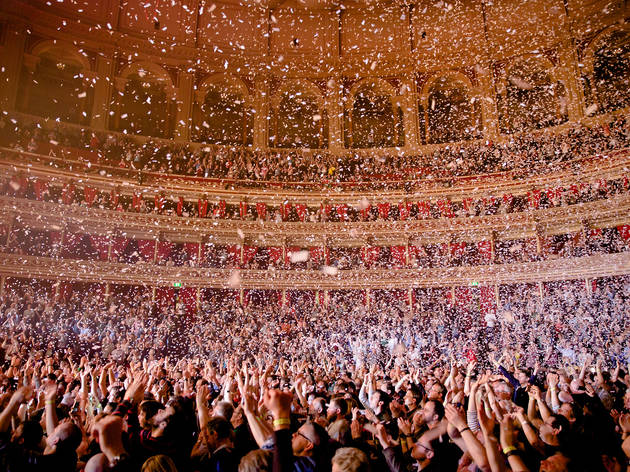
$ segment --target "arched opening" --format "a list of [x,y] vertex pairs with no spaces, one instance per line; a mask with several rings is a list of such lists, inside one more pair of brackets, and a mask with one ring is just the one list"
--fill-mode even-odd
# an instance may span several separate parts
[[253,115],[248,107],[244,96],[236,91],[224,90],[217,84],[212,84],[208,88],[202,103],[196,104],[193,113],[193,140],[197,142],[232,145],[251,145],[253,133]]
[[285,83],[283,87],[273,96],[270,112],[269,146],[283,148],[305,148],[316,149],[328,147],[328,117],[324,105],[323,97],[319,89],[312,82],[296,80]]
[[346,118],[346,129],[351,129],[351,133],[346,134],[346,146],[356,148],[391,147],[404,145],[404,130],[402,124],[402,111],[399,105],[394,103],[393,94],[387,92],[371,83],[362,84],[355,93],[352,101],[351,116]]
[[599,104],[598,111],[603,113],[626,107],[630,104],[630,32],[624,31],[616,31],[608,36],[600,47],[594,52],[593,63],[593,83]]
[[436,80],[431,86],[428,93],[428,107],[427,111],[429,138],[429,143],[442,143],[474,139],[480,137],[481,122],[478,104],[472,100],[466,86],[453,78],[444,77]]
[[566,90],[562,83],[554,81],[549,70],[551,64],[533,58],[518,62],[508,70],[504,97],[499,97],[500,120],[503,133],[509,133],[542,128],[557,125],[568,120],[566,105]]
[[33,71],[25,70],[25,78],[22,89],[20,109],[28,113],[52,119],[81,124],[87,124],[89,120],[87,112],[92,99],[92,87],[87,87],[83,79],[84,64],[73,51],[66,50],[59,46],[44,49],[39,55]]
[[167,82],[151,70],[140,68],[125,76],[124,90],[114,92],[113,113],[111,117],[110,126],[113,130],[134,134],[166,138],[172,137],[174,109],[174,103],[167,93]]
[[280,100],[277,109],[277,129],[275,146],[282,148],[320,148],[321,122],[321,115],[318,104],[317,97],[298,93],[285,93]]

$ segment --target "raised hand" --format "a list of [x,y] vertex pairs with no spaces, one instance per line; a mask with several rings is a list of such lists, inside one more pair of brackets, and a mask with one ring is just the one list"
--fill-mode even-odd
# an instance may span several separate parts
[[445,416],[450,424],[451,424],[459,430],[461,430],[467,427],[467,423],[465,415],[462,409],[450,404],[445,405]]
[[11,401],[16,404],[20,404],[29,401],[33,397],[34,393],[34,389],[30,386],[23,386],[16,390],[11,397]]
[[385,449],[396,446],[396,443],[386,431],[385,425],[379,423],[375,426],[376,432],[376,436],[380,443],[384,450]]
[[478,422],[482,431],[485,437],[493,432],[495,424],[496,423],[494,417],[486,414],[486,407],[483,399],[479,398],[476,403],[477,411]]
[[46,402],[55,402],[57,394],[57,384],[54,382],[49,382],[44,388],[44,397]]
[[101,449],[110,461],[115,458],[126,452],[122,443],[122,420],[119,416],[108,415],[93,425],[92,432],[93,436],[99,444]]
[[266,391],[264,397],[264,406],[271,412],[275,419],[283,418],[287,418],[290,416],[291,406],[293,399],[293,395],[290,393],[275,389]]
[[406,435],[407,436],[411,435],[412,430],[412,426],[411,421],[410,421],[402,417],[397,419],[398,428],[402,434]]
[[130,401],[133,403],[138,404],[142,401],[146,387],[149,377],[147,373],[145,373],[134,376],[132,381],[125,393],[124,400]]

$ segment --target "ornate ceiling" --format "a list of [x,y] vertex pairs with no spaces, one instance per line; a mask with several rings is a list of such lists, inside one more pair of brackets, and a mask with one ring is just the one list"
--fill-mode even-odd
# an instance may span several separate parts
[[163,60],[188,59],[211,65],[224,64],[225,68],[240,67],[266,67],[290,73],[308,68],[311,73],[329,74],[333,70],[367,72],[375,70],[395,72],[402,67],[429,69],[472,65],[528,53],[541,53],[571,38],[587,38],[605,27],[623,19],[628,12],[624,0],[526,0],[483,0],[410,2],[373,0],[226,0],[222,1],[198,0],[78,0],[58,2],[43,0],[5,0],[0,7],[8,16],[25,20],[41,31],[49,30],[90,47],[121,47],[162,56]]

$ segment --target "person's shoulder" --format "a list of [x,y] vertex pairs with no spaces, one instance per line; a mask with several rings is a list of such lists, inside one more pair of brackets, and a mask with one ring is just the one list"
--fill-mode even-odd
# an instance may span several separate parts
[[315,461],[310,457],[303,456],[299,456],[294,458],[294,463],[293,472],[316,472],[317,468]]

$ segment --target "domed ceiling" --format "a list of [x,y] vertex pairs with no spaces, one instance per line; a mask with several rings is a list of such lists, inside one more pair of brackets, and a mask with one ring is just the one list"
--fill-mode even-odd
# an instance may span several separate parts
[[96,39],[104,48],[107,43],[148,51],[167,60],[190,59],[215,66],[227,62],[226,67],[270,68],[288,73],[303,72],[328,74],[333,70],[367,73],[376,69],[382,73],[464,66],[543,50],[554,46],[570,37],[583,37],[624,17],[624,1],[554,0],[447,0],[416,2],[369,0],[158,0],[75,0],[58,1],[37,0],[4,0],[0,11],[31,20],[34,24],[76,37],[83,35],[85,43]]

